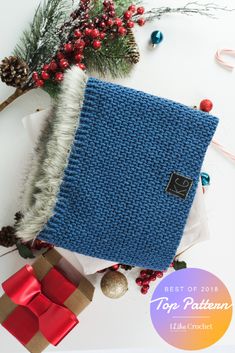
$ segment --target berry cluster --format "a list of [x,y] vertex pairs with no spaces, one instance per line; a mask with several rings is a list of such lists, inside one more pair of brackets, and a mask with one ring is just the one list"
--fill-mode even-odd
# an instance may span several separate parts
[[116,264],[108,268],[103,269],[97,272],[99,273],[103,273],[107,270],[118,271],[119,269],[123,269],[127,271],[132,269],[134,267],[132,266],[131,266],[123,264]]
[[90,0],[82,0],[80,2],[79,9],[71,14],[71,23],[66,24],[66,26],[73,24],[71,33],[68,36],[68,41],[59,50],[54,58],[48,63],[43,66],[41,72],[34,72],[32,78],[36,87],[43,87],[46,81],[51,80],[58,83],[62,81],[64,77],[64,71],[72,65],[76,65],[83,70],[87,69],[84,63],[85,53],[87,49],[100,50],[107,40],[126,36],[128,33],[128,29],[133,28],[136,22],[140,26],[145,25],[145,19],[141,17],[144,13],[144,7],[137,7],[134,5],[130,5],[127,10],[123,12],[122,16],[117,17],[116,13],[115,2],[114,0],[104,0],[102,13],[101,13],[93,18],[90,14]]
[[136,280],[136,284],[141,287],[141,293],[143,294],[147,294],[150,287],[150,283],[151,281],[155,281],[158,278],[162,278],[163,276],[163,271],[157,271],[146,269],[147,270],[142,270],[140,271],[140,275]]
[[50,249],[54,247],[53,245],[46,242],[42,241],[38,239],[36,239],[32,242],[27,243],[28,247],[32,250],[39,250],[37,251],[44,249]]

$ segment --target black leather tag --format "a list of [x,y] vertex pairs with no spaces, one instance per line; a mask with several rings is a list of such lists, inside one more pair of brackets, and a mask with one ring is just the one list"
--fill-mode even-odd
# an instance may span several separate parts
[[174,195],[179,197],[183,199],[186,199],[192,186],[193,182],[193,180],[189,178],[179,174],[175,172],[174,171],[171,175],[169,182],[167,186],[166,191],[167,192]]

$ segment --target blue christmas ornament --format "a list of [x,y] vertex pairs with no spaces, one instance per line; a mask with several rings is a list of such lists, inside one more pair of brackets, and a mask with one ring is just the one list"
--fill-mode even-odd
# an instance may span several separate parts
[[210,178],[209,174],[208,174],[204,172],[201,173],[201,178],[202,184],[203,186],[207,186],[210,185]]
[[164,37],[162,32],[158,30],[153,32],[152,32],[151,36],[151,40],[152,44],[154,47],[162,42]]

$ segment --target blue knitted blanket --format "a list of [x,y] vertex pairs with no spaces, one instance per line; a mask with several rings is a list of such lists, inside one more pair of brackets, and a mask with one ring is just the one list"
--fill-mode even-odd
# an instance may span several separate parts
[[[145,93],[89,77],[85,82],[83,91],[78,93],[77,100],[83,100],[77,112],[77,123],[65,166],[54,204],[52,213],[45,225],[38,232],[39,238],[56,245],[82,254],[132,265],[161,270],[167,268],[173,259],[182,236],[186,221],[194,198],[205,153],[215,131],[218,121],[215,117],[174,102]],[[59,149],[60,139],[54,148]]]

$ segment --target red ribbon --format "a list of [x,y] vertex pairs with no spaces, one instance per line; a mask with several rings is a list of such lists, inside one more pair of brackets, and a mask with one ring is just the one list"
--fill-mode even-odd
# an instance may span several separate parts
[[63,305],[64,301],[75,291],[76,286],[64,277],[60,272],[53,267],[40,283],[35,276],[32,266],[26,265],[1,285],[7,295],[14,303],[18,305],[15,310],[11,313],[3,323],[3,326],[19,340],[22,344],[26,345],[39,330],[51,344],[56,345],[78,324],[78,320],[74,313]]

